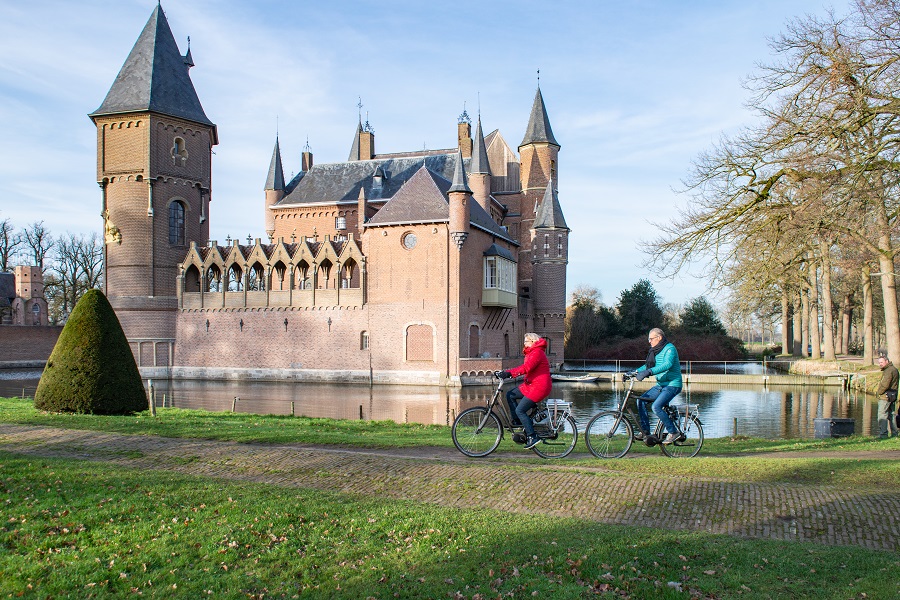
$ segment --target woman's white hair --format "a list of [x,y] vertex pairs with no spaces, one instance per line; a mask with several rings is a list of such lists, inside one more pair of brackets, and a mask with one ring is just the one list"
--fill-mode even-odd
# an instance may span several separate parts
[[536,333],[532,332],[529,332],[524,335],[524,340],[526,341],[530,340],[533,342],[535,342],[541,339],[541,336]]

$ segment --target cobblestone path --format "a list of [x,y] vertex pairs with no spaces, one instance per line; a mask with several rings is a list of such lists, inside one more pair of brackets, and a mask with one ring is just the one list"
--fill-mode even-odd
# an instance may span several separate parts
[[713,479],[643,475],[624,476],[560,461],[536,464],[519,454],[479,460],[463,458],[452,450],[436,449],[377,450],[337,449],[296,445],[270,445],[130,435],[28,426],[0,425],[0,450],[31,456],[68,458],[109,463],[128,468],[166,470],[201,476],[417,501],[462,508],[479,507],[527,513],[577,517],[600,522],[682,530],[697,530],[755,538],[816,541],[820,543],[897,550],[900,546],[900,494],[793,484],[746,483]]

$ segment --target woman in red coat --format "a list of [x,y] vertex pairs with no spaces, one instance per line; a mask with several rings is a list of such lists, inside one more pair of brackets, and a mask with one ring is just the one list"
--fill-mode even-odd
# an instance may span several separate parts
[[526,333],[524,337],[524,348],[525,360],[523,365],[501,373],[502,379],[524,375],[524,381],[520,386],[507,392],[506,397],[512,412],[524,428],[527,436],[525,448],[529,449],[538,444],[540,440],[535,433],[532,420],[527,413],[539,402],[545,399],[549,396],[552,386],[549,364],[545,351],[548,342],[535,333]]

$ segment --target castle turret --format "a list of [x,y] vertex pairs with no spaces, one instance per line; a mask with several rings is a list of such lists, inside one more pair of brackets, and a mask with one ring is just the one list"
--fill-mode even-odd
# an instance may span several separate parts
[[99,109],[89,115],[97,127],[97,181],[101,187],[105,237],[105,280],[107,293],[141,366],[165,366],[171,364],[180,266],[192,241],[205,244],[209,236],[208,207],[210,199],[212,147],[218,143],[216,126],[206,116],[188,73],[194,61],[190,53],[182,57],[160,5],[156,6]]
[[566,304],[566,266],[568,262],[568,239],[569,229],[565,221],[556,191],[551,183],[546,187],[544,195],[537,207],[534,220],[532,254],[533,282],[534,322],[535,332],[550,340],[550,352],[556,356],[550,362],[561,363],[564,359],[564,324]]
[[469,167],[469,180],[473,193],[473,197],[489,216],[491,212],[490,208],[491,194],[491,172],[481,123],[480,114],[477,121],[473,152]]
[[285,192],[285,185],[278,137],[276,135],[276,140],[270,164],[265,187],[265,211],[264,220],[266,233],[271,239],[274,235],[275,225],[275,216],[272,207],[283,199]]
[[529,120],[523,140],[519,146],[522,188],[520,238],[519,284],[523,292],[532,287],[532,261],[529,253],[534,243],[533,235],[535,214],[539,203],[544,196],[546,188],[552,184],[555,188],[558,152],[560,147],[553,134],[540,88],[536,92]]
[[452,183],[448,191],[449,201],[449,221],[450,233],[457,246],[461,249],[469,233],[471,216],[470,203],[473,191],[469,188],[463,163],[462,151],[458,150]]

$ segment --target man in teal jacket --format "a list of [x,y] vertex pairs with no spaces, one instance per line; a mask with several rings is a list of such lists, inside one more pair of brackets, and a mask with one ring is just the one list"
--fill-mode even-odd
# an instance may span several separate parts
[[664,409],[676,395],[681,392],[683,385],[678,354],[674,345],[667,340],[662,330],[654,327],[648,334],[648,341],[651,346],[644,366],[634,374],[639,381],[651,375],[655,375],[657,384],[637,399],[641,431],[635,435],[636,439],[643,440],[649,436],[649,417],[646,405],[652,402],[652,409],[663,424],[668,434],[662,441],[663,444],[670,444],[680,440],[675,426]]

